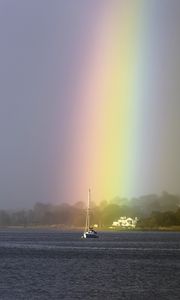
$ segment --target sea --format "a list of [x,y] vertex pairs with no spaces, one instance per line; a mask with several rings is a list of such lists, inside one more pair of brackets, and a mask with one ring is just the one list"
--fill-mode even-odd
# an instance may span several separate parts
[[67,232],[56,229],[0,229],[0,299],[5,300],[48,299],[79,299],[88,300],[92,299],[105,300],[127,299],[148,300],[166,300],[180,299],[180,233],[176,232],[142,232],[138,231],[128,232],[99,232],[99,239],[87,240],[81,238],[81,232]]

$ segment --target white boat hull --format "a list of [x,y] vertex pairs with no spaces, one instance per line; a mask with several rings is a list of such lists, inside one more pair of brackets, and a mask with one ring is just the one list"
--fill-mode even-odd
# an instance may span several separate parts
[[98,236],[96,232],[84,232],[83,237],[84,238],[98,238]]

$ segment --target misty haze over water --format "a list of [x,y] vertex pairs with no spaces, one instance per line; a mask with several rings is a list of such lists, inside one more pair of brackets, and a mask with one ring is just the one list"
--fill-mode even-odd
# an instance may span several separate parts
[[[180,196],[173,195],[166,192],[164,192],[160,195],[147,195],[139,198],[127,199],[117,197],[109,201],[103,201],[98,204],[91,202],[91,225],[95,224],[99,227],[108,227],[112,225],[113,221],[117,221],[120,217],[125,216],[133,218],[137,217],[139,220],[137,226],[141,228],[153,228],[179,226],[180,229]],[[25,226],[23,227],[32,226],[58,226],[62,228],[72,228],[83,227],[85,223],[86,203],[82,202],[78,202],[71,205],[66,203],[62,203],[58,205],[40,203],[36,203],[31,209],[22,210],[6,210],[0,209],[0,226]]]

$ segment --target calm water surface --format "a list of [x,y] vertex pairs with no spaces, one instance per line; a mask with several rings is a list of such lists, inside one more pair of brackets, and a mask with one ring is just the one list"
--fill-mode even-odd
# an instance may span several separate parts
[[8,300],[25,299],[65,299],[69,300],[74,299],[81,299],[85,300],[96,299],[113,299],[141,299],[146,300],[153,299],[162,300],[180,299],[180,233],[152,232],[132,232],[110,233],[100,233],[100,240],[80,240],[81,233],[75,232],[61,232],[57,230],[20,230],[0,229],[0,299]]

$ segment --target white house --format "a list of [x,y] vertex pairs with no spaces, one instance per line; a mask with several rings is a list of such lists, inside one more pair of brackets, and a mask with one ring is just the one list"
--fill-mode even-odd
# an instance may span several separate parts
[[138,219],[136,216],[134,219],[129,217],[123,216],[124,217],[120,217],[118,221],[114,221],[112,225],[114,227],[130,228],[135,228],[138,220]]

